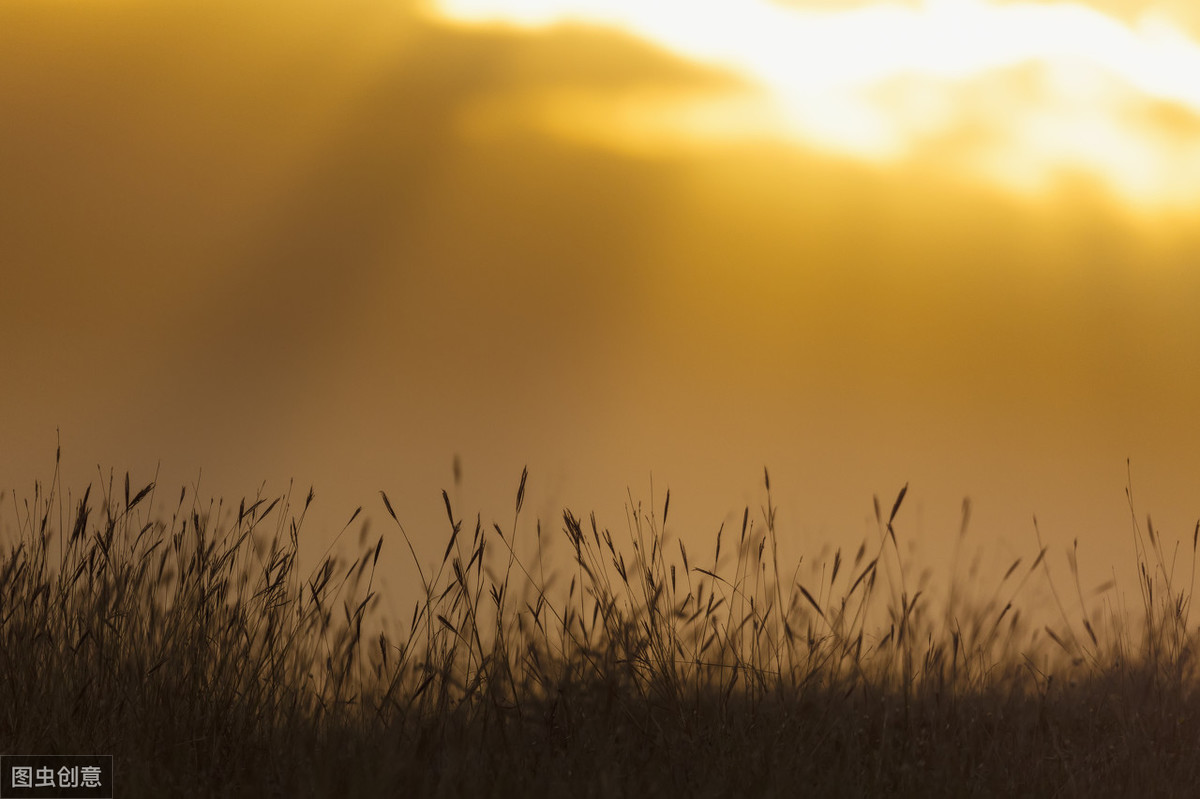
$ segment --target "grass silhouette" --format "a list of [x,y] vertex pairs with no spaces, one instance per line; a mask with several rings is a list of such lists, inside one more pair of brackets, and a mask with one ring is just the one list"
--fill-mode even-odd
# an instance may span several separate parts
[[[522,473],[509,525],[464,522],[443,492],[450,531],[440,564],[429,574],[385,492],[380,504],[396,527],[350,560],[329,553],[309,575],[298,571],[299,532],[313,495],[204,505],[184,489],[170,512],[159,511],[160,489],[101,481],[75,501],[66,496],[55,477],[15,506],[16,525],[0,564],[0,751],[15,754],[113,754],[118,796],[244,796],[836,796],[1189,795],[1200,782],[1200,718],[1189,613],[1199,524],[1186,587],[1158,530],[1133,520],[1141,612],[1113,610],[1103,626],[1066,611],[1041,550],[1010,565],[989,597],[955,573],[939,604],[926,581],[911,585],[896,539],[906,488],[886,507],[876,501],[877,536],[851,554],[839,550],[809,578],[779,562],[776,512],[766,471],[762,517],[718,532],[711,553],[696,553],[664,534],[671,506],[632,509],[627,538],[564,510],[560,532],[571,558],[547,564],[550,533],[521,519],[527,473]],[[385,539],[410,551],[421,595],[409,619],[380,618],[375,572]],[[1056,615],[1047,625],[1023,605],[1031,579],[1048,586]],[[1085,605],[1073,551],[1069,560],[1081,610]],[[523,539],[536,547],[535,558],[521,556]]]

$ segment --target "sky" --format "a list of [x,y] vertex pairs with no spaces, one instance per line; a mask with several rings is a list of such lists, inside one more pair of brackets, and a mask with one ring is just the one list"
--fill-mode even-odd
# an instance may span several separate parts
[[[160,481],[168,508],[185,482],[235,505],[240,497],[316,486],[305,546],[319,556],[359,504],[376,532],[387,530],[378,491],[386,490],[423,558],[437,560],[448,528],[439,491],[448,489],[459,514],[510,524],[521,468],[530,467],[524,536],[537,520],[557,534],[564,505],[624,534],[628,502],[659,506],[671,489],[669,533],[699,547],[764,502],[762,468],[768,467],[785,543],[797,556],[876,535],[871,501],[910,485],[898,533],[935,561],[957,535],[963,497],[973,500],[972,535],[1002,564],[1037,551],[1032,518],[1056,554],[1079,539],[1081,565],[1093,583],[1128,569],[1133,550],[1126,483],[1131,472],[1138,516],[1186,541],[1200,511],[1200,14],[1189,0],[811,2],[625,2],[590,0],[271,1],[9,0],[0,10],[0,517],[11,527],[17,498],[51,475],[60,439],[65,482],[77,495],[97,473]],[[402,587],[405,548],[385,548]]]

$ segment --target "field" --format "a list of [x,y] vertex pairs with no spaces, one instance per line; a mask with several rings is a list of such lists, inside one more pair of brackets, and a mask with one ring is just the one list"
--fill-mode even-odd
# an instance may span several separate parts
[[[770,478],[764,471],[763,505],[698,553],[666,533],[671,501],[632,509],[630,527],[617,535],[568,510],[553,525],[521,516],[527,475],[521,474],[510,519],[495,523],[460,515],[446,494],[445,554],[431,573],[385,493],[370,512],[390,527],[360,544],[358,558],[327,557],[308,575],[295,564],[310,494],[212,504],[179,492],[109,478],[71,498],[56,473],[50,482],[0,505],[8,532],[0,565],[0,752],[18,754],[112,754],[118,796],[1062,796],[1193,795],[1200,783],[1200,707],[1189,613],[1197,540],[1169,546],[1149,523],[1130,523],[1142,605],[1089,612],[1072,557],[1073,584],[1055,585],[1045,548],[1000,569],[994,581],[966,573],[921,580],[900,556],[905,491],[876,507],[879,535],[853,551],[835,551],[815,572],[780,562]],[[404,548],[423,597],[405,618],[381,618],[376,569],[383,547]],[[1052,599],[1047,622],[1027,603],[1035,584]],[[553,536],[571,558],[543,559]]]

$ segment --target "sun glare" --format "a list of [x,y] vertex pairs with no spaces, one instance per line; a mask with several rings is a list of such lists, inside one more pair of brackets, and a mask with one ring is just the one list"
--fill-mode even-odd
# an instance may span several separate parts
[[[605,27],[630,33],[683,58],[728,70],[747,81],[742,97],[604,98],[611,112],[605,115],[595,103],[557,93],[536,116],[576,135],[650,146],[656,139],[782,137],[822,149],[876,161],[926,156],[1026,191],[1040,191],[1064,173],[1090,175],[1138,205],[1192,205],[1200,198],[1200,45],[1166,16],[1147,14],[1132,25],[1081,3],[991,2],[987,0],[928,0],[917,6],[878,2],[838,11],[805,9],[759,0],[713,0],[703,3],[656,0],[437,0],[438,15],[457,24],[499,24],[536,30],[564,24]],[[739,115],[739,120],[720,120],[724,113]]]

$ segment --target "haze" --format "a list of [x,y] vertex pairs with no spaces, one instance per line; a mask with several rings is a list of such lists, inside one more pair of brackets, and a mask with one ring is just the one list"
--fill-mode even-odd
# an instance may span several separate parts
[[67,483],[78,492],[101,464],[144,484],[159,468],[165,506],[203,469],[201,492],[227,498],[314,484],[319,499],[306,530],[318,555],[358,505],[381,527],[380,488],[434,559],[447,526],[438,491],[448,488],[460,514],[507,521],[522,466],[530,466],[529,509],[555,532],[564,504],[623,532],[625,501],[672,492],[671,533],[708,544],[720,523],[761,505],[762,466],[769,466],[782,529],[797,553],[874,534],[871,499],[911,484],[902,530],[934,554],[956,535],[962,497],[974,499],[973,534],[1008,556],[1034,551],[1032,515],[1057,551],[1079,537],[1084,569],[1098,581],[1130,560],[1125,460],[1130,458],[1138,508],[1169,536],[1189,537],[1200,510],[1200,313],[1200,18],[1187,2],[712,3],[702,19],[684,4],[444,2],[275,3],[10,0],[0,7],[0,471],[5,525],[35,478],[48,479],[60,430]]

